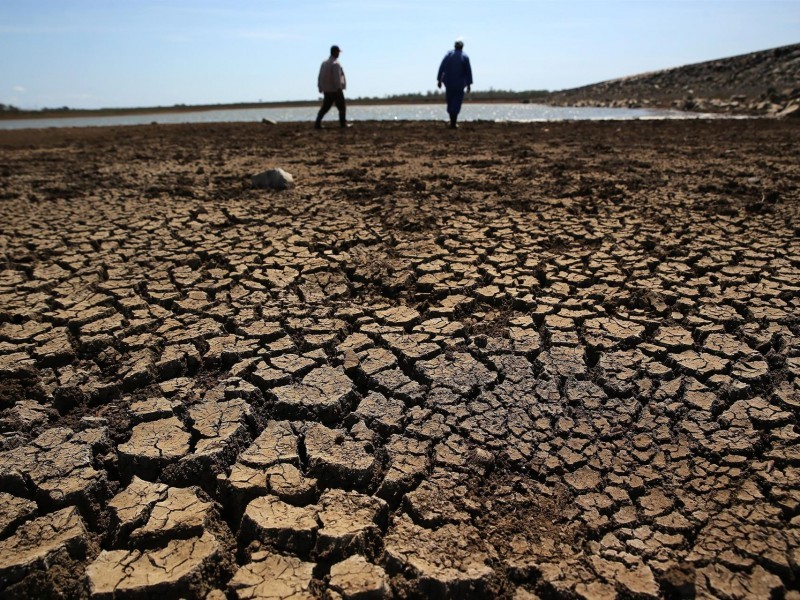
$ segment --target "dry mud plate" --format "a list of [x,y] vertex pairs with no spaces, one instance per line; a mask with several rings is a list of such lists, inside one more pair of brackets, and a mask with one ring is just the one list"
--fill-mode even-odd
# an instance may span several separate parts
[[[307,125],[238,124],[0,132],[0,595],[4,598],[328,598],[800,598],[800,124],[754,121],[507,124],[476,123],[451,133],[432,123],[362,123],[350,130],[313,132]],[[297,187],[281,192],[250,188],[250,176],[274,166],[292,173]]]

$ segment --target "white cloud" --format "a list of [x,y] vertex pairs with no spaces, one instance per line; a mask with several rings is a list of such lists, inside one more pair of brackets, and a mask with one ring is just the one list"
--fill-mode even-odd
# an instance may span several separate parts
[[16,85],[12,88],[14,92],[20,93],[24,93],[27,91],[26,88],[20,85]]

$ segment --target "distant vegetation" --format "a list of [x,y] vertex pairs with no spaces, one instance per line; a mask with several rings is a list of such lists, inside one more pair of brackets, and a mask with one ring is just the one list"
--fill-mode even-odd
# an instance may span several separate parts
[[15,106],[11,105],[7,105],[2,103],[0,103],[0,112],[6,113],[7,112],[11,113],[15,113],[20,111],[20,109]]

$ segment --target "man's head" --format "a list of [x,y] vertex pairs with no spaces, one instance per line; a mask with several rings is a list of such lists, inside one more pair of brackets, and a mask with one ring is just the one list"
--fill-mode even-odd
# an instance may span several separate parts
[[461,40],[456,40],[454,45],[456,50],[462,50],[464,45],[464,42]]
[[330,53],[332,57],[336,58],[340,55],[341,50],[338,45],[333,45],[332,47],[331,45]]

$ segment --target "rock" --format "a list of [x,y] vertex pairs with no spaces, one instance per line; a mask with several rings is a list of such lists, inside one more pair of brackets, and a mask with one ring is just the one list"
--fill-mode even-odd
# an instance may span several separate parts
[[793,119],[800,118],[800,103],[790,103],[782,110],[775,115],[777,118],[782,119],[792,118]]
[[268,170],[253,176],[252,179],[252,186],[256,188],[284,190],[294,188],[294,180],[291,174],[282,169],[278,168]]
[[91,597],[100,600],[109,599],[170,597],[179,598],[201,598],[218,584],[230,567],[216,538],[209,532],[200,537],[171,541],[164,548],[149,550],[120,550],[104,551],[87,567],[86,574]]

